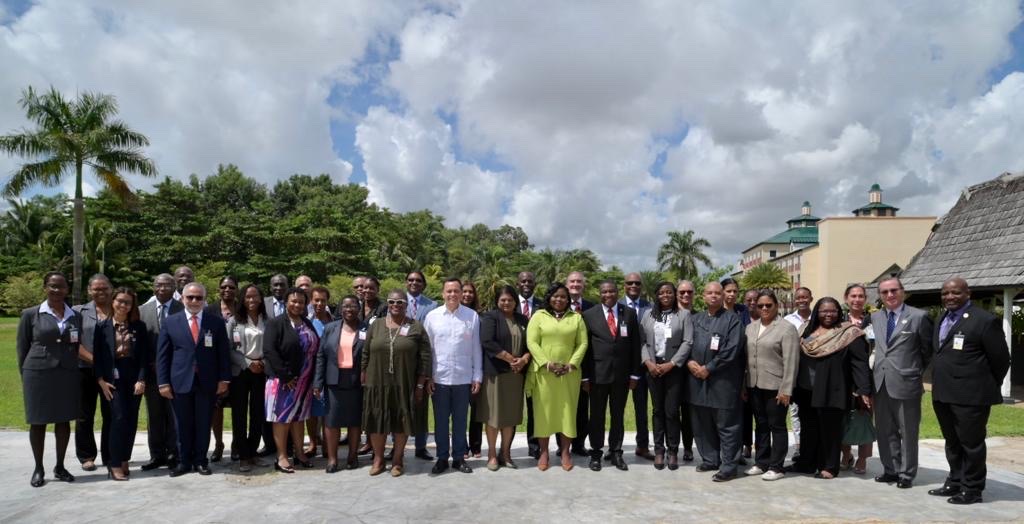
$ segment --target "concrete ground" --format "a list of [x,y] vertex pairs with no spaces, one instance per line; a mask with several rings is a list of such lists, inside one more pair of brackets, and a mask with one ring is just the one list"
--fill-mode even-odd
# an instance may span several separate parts
[[435,479],[428,474],[432,464],[412,457],[411,448],[406,454],[406,473],[403,477],[369,476],[366,456],[360,469],[325,475],[323,458],[316,459],[316,469],[285,475],[266,467],[249,474],[238,473],[236,465],[214,464],[214,475],[205,478],[193,473],[172,480],[164,469],[142,474],[136,466],[148,460],[144,433],[138,436],[130,482],[107,482],[104,471],[83,472],[71,455],[67,465],[78,480],[71,484],[52,481],[53,435],[47,434],[47,484],[41,488],[29,487],[32,464],[26,432],[0,432],[0,522],[112,521],[117,522],[299,522],[356,521],[379,522],[426,521],[670,522],[685,521],[744,522],[789,521],[812,522],[1024,522],[1024,470],[1021,466],[1022,439],[991,439],[988,484],[984,503],[966,507],[953,506],[925,492],[941,484],[947,471],[940,441],[923,441],[920,452],[920,472],[914,487],[906,491],[871,480],[881,469],[876,457],[870,460],[867,475],[859,476],[846,471],[833,481],[792,474],[777,482],[765,482],[754,476],[725,483],[712,483],[710,474],[695,472],[695,463],[683,464],[678,471],[655,470],[651,463],[633,456],[633,435],[626,435],[628,473],[607,467],[600,472],[590,472],[583,457],[576,457],[576,468],[565,473],[554,458],[551,469],[541,473],[526,455],[524,436],[518,434],[513,454],[521,469],[487,472],[484,459],[472,459],[473,474],[450,472]]

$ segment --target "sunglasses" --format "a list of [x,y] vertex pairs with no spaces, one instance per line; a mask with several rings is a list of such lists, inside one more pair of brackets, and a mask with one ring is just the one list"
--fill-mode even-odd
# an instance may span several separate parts
[[199,301],[204,300],[204,296],[188,295],[183,297],[185,300],[190,301]]
[[678,294],[692,295],[695,292],[692,290],[678,290]]
[[774,304],[759,304],[758,303],[757,308],[762,309],[764,310],[773,308],[774,306]]
[[887,289],[883,290],[879,290],[879,293],[885,295],[893,294],[897,294],[899,290],[900,289]]
[[625,285],[630,286],[637,286],[641,285],[641,282],[639,281],[627,281],[626,280]]
[[387,300],[387,305],[405,305],[407,301],[403,300],[398,300],[391,299]]

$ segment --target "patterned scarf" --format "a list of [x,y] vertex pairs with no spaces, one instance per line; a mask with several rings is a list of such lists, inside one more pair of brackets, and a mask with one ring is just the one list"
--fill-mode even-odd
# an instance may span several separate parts
[[863,330],[849,322],[844,322],[836,328],[830,330],[826,333],[817,337],[806,339],[801,342],[801,348],[804,354],[812,358],[820,359],[842,350],[859,337],[863,335]]

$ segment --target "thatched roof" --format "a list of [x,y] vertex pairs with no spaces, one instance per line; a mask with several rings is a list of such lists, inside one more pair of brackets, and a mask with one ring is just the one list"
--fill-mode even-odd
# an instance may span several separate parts
[[965,279],[972,289],[994,289],[1010,287],[1024,288],[1024,172],[1011,174],[1005,173],[994,179],[965,189],[952,209],[943,217],[938,220],[925,246],[910,262],[901,275],[901,279],[907,291],[934,292],[940,290],[943,282],[950,277],[959,276]]

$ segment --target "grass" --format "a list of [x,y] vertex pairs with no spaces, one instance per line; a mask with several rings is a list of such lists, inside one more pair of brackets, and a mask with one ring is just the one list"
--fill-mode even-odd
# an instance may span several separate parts
[[[21,380],[18,372],[15,341],[18,318],[0,318],[0,428],[26,430]],[[988,426],[988,435],[993,436],[1024,436],[1024,409],[1002,405],[993,407]],[[931,394],[926,392],[922,400],[922,420],[920,432],[921,439],[932,439],[941,438],[941,433],[931,405]],[[625,412],[625,426],[627,431],[635,430],[635,418],[631,400],[628,400]],[[139,428],[144,430],[146,426],[146,411],[144,401],[140,410]],[[230,410],[225,415],[225,432],[230,429]],[[95,428],[99,429],[99,409],[97,409],[97,419]],[[518,431],[525,431],[525,423],[517,427]],[[430,426],[433,427],[433,417],[429,416]]]

